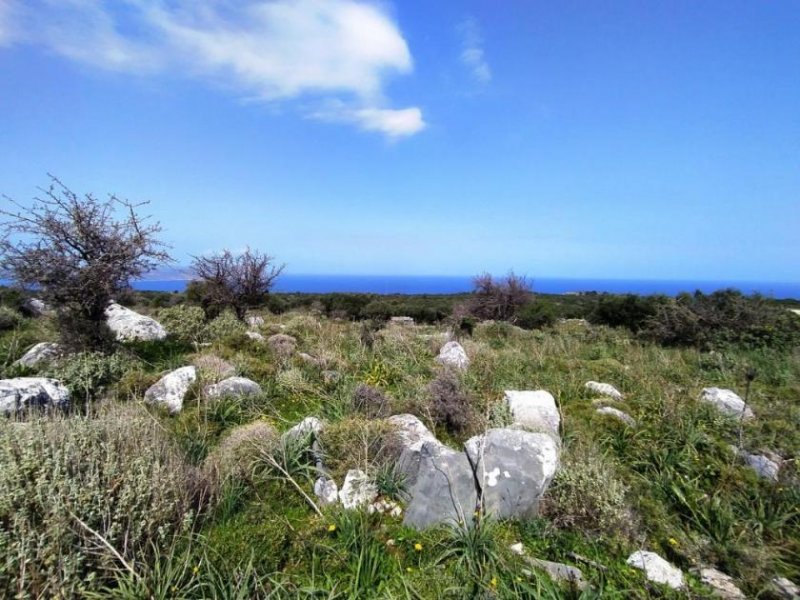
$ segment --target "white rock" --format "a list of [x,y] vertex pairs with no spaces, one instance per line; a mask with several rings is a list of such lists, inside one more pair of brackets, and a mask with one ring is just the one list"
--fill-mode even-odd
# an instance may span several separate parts
[[457,341],[449,341],[441,349],[436,361],[446,366],[452,367],[459,370],[466,370],[470,363],[469,359],[463,347]]
[[0,380],[0,413],[9,414],[34,406],[62,408],[69,404],[70,392],[59,380],[54,379],[34,377],[21,377],[10,379]]
[[393,517],[399,517],[402,513],[402,508],[395,502],[391,500],[379,500],[368,505],[367,510],[369,514],[377,513],[382,514],[388,514]]
[[230,377],[205,388],[205,394],[210,398],[219,398],[224,396],[233,397],[241,397],[245,396],[258,395],[262,393],[261,387],[255,382],[247,378],[241,377]]
[[631,427],[636,427],[636,422],[631,416],[624,412],[612,407],[603,407],[597,409],[596,413],[610,416],[614,417],[623,422]]
[[745,419],[749,419],[754,418],[754,414],[750,407],[746,406],[744,400],[731,390],[715,387],[703,388],[701,399],[714,405],[720,411],[728,415],[736,417],[741,417],[743,413]]
[[323,428],[323,424],[321,420],[314,416],[310,416],[303,419],[302,421],[285,432],[284,436],[288,439],[302,439],[310,435],[315,438],[319,435]]
[[412,317],[404,316],[394,316],[390,318],[390,323],[405,326],[410,326],[414,325],[414,320]]
[[326,477],[322,476],[317,478],[314,484],[314,491],[321,504],[325,506],[335,504],[338,500],[338,487],[335,481]]
[[507,390],[504,397],[512,416],[514,426],[540,431],[544,431],[558,435],[560,420],[560,415],[554,397],[548,392],[544,390],[528,391]]
[[700,570],[700,578],[702,582],[710,587],[714,590],[714,595],[725,600],[746,600],[744,593],[735,585],[734,581],[731,577],[720,571],[712,568],[704,568]]
[[377,488],[364,471],[356,470],[349,470],[339,493],[339,498],[342,504],[345,509],[354,509],[368,504],[374,501],[377,496],[378,492]]
[[473,477],[480,490],[482,507],[487,514],[500,519],[509,518],[525,519],[536,516],[540,499],[548,487],[559,466],[559,447],[552,435],[545,433],[533,433],[518,429],[489,429],[484,434],[472,437],[463,444],[474,473]]
[[30,348],[21,358],[14,362],[14,365],[32,368],[42,364],[50,362],[61,355],[61,348],[59,344],[52,342],[41,342]]
[[29,298],[23,303],[23,307],[32,317],[39,317],[52,312],[51,310],[45,302],[38,298]]
[[512,552],[513,553],[522,557],[525,553],[524,547],[522,542],[518,542],[510,545],[509,548]]
[[253,331],[246,331],[245,334],[247,337],[255,341],[260,342],[264,342],[266,339],[263,335],[257,332]]
[[789,600],[800,598],[800,586],[799,586],[787,578],[783,577],[779,577],[772,580],[773,586],[778,593],[779,597]]
[[741,455],[746,464],[750,467],[761,477],[772,481],[777,482],[779,478],[780,465],[768,457],[764,455],[751,454],[744,452]]
[[589,390],[616,400],[622,400],[624,395],[611,384],[592,381],[586,382],[584,387]]
[[160,323],[153,319],[135,312],[116,303],[112,303],[107,307],[105,312],[108,326],[115,335],[118,341],[131,341],[140,340],[145,341],[162,340],[167,337],[167,332]]
[[264,318],[258,315],[248,315],[245,320],[248,326],[252,328],[256,328],[264,325],[265,323]]
[[629,566],[643,570],[647,579],[654,582],[666,585],[673,589],[682,589],[685,585],[682,571],[672,565],[664,559],[655,553],[648,551],[636,551],[626,561]]
[[188,366],[180,368],[169,373],[163,377],[145,392],[145,402],[162,406],[166,408],[171,414],[178,414],[182,409],[184,399],[190,388],[197,378],[197,371],[195,366]]

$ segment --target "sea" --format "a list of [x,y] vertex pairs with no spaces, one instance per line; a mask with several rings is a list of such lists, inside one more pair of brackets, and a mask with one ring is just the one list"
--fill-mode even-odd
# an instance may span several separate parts
[[[530,278],[534,292],[545,294],[573,294],[590,292],[631,293],[642,295],[663,294],[673,296],[682,292],[693,292],[699,290],[707,294],[721,289],[734,288],[746,294],[757,293],[777,299],[800,299],[800,283],[778,282],[673,280]],[[449,276],[307,275],[285,273],[277,279],[273,291],[289,293],[324,293],[339,292],[389,294],[452,294],[468,292],[473,289],[472,276]],[[159,280],[145,280],[134,282],[134,288],[141,290],[180,292],[185,290],[188,280],[182,279]]]

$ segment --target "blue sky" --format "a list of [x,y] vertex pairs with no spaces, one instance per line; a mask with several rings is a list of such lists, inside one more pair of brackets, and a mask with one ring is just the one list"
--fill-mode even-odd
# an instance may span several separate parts
[[0,191],[18,200],[29,200],[52,172],[75,191],[112,192],[133,200],[151,200],[150,211],[160,222],[180,264],[191,254],[249,245],[272,253],[294,273],[470,275],[485,270],[501,274],[512,268],[531,277],[573,277],[800,281],[800,6],[796,1],[550,2],[368,2],[345,0],[219,0],[200,3],[187,0],[0,0]]

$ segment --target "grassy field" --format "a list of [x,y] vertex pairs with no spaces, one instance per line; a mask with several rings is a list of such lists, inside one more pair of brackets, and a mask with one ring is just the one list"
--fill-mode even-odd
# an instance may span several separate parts
[[[276,315],[264,312],[263,336],[284,333],[297,339],[296,353],[282,353],[244,336],[242,326],[220,323],[206,345],[196,347],[184,340],[125,345],[112,357],[81,355],[45,372],[65,379],[77,401],[71,414],[0,420],[0,585],[4,597],[220,598],[713,598],[692,569],[711,565],[732,576],[748,597],[770,598],[773,577],[800,578],[800,488],[797,461],[800,450],[800,354],[795,351],[728,347],[712,351],[666,348],[639,340],[626,330],[569,321],[530,332],[505,323],[482,323],[461,340],[472,364],[457,382],[461,425],[455,428],[432,396],[430,384],[442,375],[434,358],[446,337],[445,325],[387,326],[369,331],[360,323],[326,316],[313,304]],[[439,438],[455,448],[490,425],[503,424],[503,390],[548,390],[556,397],[562,416],[562,466],[542,504],[540,517],[522,523],[478,517],[471,528],[445,527],[420,532],[402,527],[400,517],[313,506],[315,472],[305,451],[276,442],[276,435],[312,414],[327,423],[321,438],[328,466],[339,484],[348,468],[361,468],[374,477],[387,498],[402,488],[384,461],[386,424],[352,399],[361,384],[376,389],[385,399],[380,414],[412,413],[420,417]],[[215,377],[206,367],[179,416],[169,416],[143,404],[143,392],[169,370],[196,362],[199,356],[216,356],[261,385],[264,394],[244,400],[205,398],[201,389]],[[742,425],[741,442],[749,452],[772,451],[785,459],[778,483],[765,481],[737,459],[728,446],[738,444],[740,423],[697,401],[703,387],[720,386],[744,393],[746,368],[758,372],[748,398],[757,418]],[[29,374],[11,364],[33,343],[58,337],[48,319],[26,319],[0,336],[0,359],[5,377]],[[653,550],[684,570],[689,587],[680,593],[650,582],[624,560],[636,549]],[[528,556],[579,566],[591,588],[582,591],[554,583],[508,548],[521,541]],[[611,382],[626,395],[614,405],[636,419],[636,428],[596,413],[596,397],[583,387],[588,380]],[[256,422],[243,434],[250,442],[232,466],[223,467],[231,433]],[[141,308],[159,318],[159,307]]]

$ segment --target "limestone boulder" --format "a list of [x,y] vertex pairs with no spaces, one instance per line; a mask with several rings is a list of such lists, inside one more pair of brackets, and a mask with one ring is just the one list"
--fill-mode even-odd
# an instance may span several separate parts
[[197,380],[197,371],[195,366],[187,366],[175,370],[164,376],[145,392],[145,402],[166,408],[170,414],[178,414],[182,409],[184,400],[193,383]]
[[357,469],[353,469],[348,471],[341,489],[339,491],[339,499],[342,505],[346,509],[355,509],[363,506],[367,506],[375,500],[378,494],[377,488],[367,474],[362,471]]
[[717,387],[710,387],[702,389],[701,400],[709,403],[715,406],[720,412],[733,417],[751,419],[755,416],[750,407],[746,406],[743,399],[731,390]]
[[205,390],[206,396],[210,398],[231,397],[243,397],[247,396],[260,395],[262,392],[260,385],[250,379],[242,377],[230,377],[223,380],[218,383],[207,386]]
[[477,492],[472,467],[465,453],[455,451],[440,444],[427,441],[422,444],[420,451],[420,460],[416,480],[407,490],[410,499],[406,507],[404,525],[420,529],[442,524],[466,523],[472,516],[477,504]]
[[650,581],[668,586],[673,589],[681,589],[685,587],[685,583],[683,574],[681,570],[671,564],[656,553],[648,551],[636,551],[626,560],[627,564],[633,567],[644,571],[646,578]]
[[62,353],[62,348],[58,343],[50,342],[41,342],[30,348],[21,358],[14,362],[14,365],[30,368],[35,368],[51,362],[60,357]]
[[550,393],[544,390],[528,391],[506,390],[504,398],[512,415],[512,426],[537,431],[543,431],[558,435],[560,423],[560,414],[554,398]]
[[167,332],[162,325],[152,318],[140,314],[116,303],[112,303],[107,307],[105,312],[108,326],[114,334],[118,341],[147,341],[162,340],[167,337]]
[[69,390],[59,380],[47,378],[33,377],[22,377],[0,380],[0,413],[7,415],[30,408],[38,407],[45,408],[65,408],[69,405],[70,395]]
[[588,390],[609,398],[616,400],[623,400],[623,394],[615,387],[611,384],[593,381],[586,382],[584,387]]
[[428,429],[416,416],[409,414],[401,414],[386,418],[387,423],[393,427],[393,433],[402,448],[395,468],[402,474],[407,487],[413,486],[416,482],[421,460],[421,452],[423,444],[429,443],[436,447],[442,445]]
[[598,414],[610,416],[622,422],[630,427],[636,427],[636,422],[631,416],[624,412],[620,410],[613,407],[602,407],[595,410]]
[[704,568],[699,571],[700,579],[704,584],[710,587],[714,590],[714,596],[727,600],[746,600],[746,596],[735,584],[734,579],[722,572],[716,569],[710,568]]
[[485,434],[473,437],[465,443],[466,453],[474,471],[481,498],[482,507],[485,513],[497,518],[514,518],[523,519],[536,516],[540,499],[548,487],[559,465],[559,446],[551,436],[544,433],[534,433],[517,429],[490,429]]
[[470,361],[463,347],[457,341],[449,341],[441,349],[436,359],[436,361],[445,366],[463,371],[469,367]]

